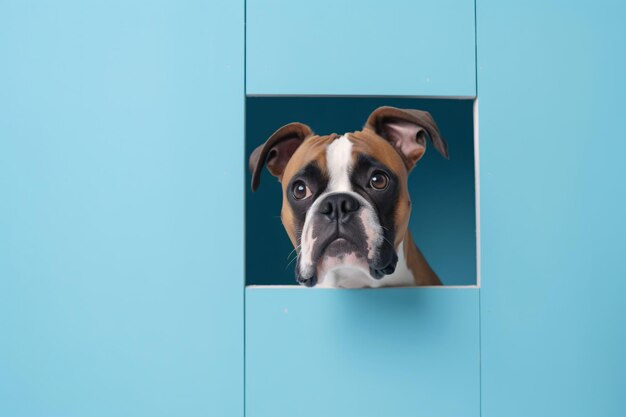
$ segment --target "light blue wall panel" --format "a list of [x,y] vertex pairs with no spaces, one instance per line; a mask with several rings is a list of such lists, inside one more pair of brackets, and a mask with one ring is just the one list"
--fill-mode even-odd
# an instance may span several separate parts
[[479,416],[479,354],[478,289],[415,288],[368,290],[340,290],[292,288],[249,287],[246,291],[246,412],[248,417],[335,416],[377,417],[382,416],[406,417],[429,416]]
[[0,323],[0,416],[239,416],[243,415],[243,175],[243,2],[95,1],[2,1],[0,8]]
[[590,2],[543,1],[511,2],[484,0],[478,2],[478,93],[480,109],[482,278],[481,301],[482,323],[482,405],[483,417],[518,416],[625,416],[626,410],[626,251],[625,138],[626,56],[624,52],[626,5],[623,1]]
[[409,0],[372,1],[334,0],[305,1],[299,0],[248,0],[247,5],[246,30],[246,69],[248,94],[289,94],[416,95],[475,95],[475,49],[474,0],[415,1]]

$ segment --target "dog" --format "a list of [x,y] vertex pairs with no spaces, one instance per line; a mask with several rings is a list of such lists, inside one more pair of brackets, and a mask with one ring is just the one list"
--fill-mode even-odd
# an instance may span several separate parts
[[251,154],[249,161],[252,178],[252,190],[256,191],[260,184],[261,172],[264,166],[278,179],[282,187],[282,202],[281,221],[297,253],[295,273],[297,282],[307,287],[348,288],[441,285],[440,280],[415,244],[408,229],[411,206],[407,183],[409,173],[425,153],[427,137],[442,156],[449,160],[448,147],[431,115],[425,111],[410,109],[400,109],[386,106],[376,109],[368,118],[362,130],[343,134],[317,135],[305,124],[294,122],[281,127]]

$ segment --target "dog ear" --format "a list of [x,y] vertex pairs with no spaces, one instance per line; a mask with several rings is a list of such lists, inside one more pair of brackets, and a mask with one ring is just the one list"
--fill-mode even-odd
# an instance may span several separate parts
[[287,164],[294,153],[302,143],[306,137],[313,135],[313,133],[309,126],[301,123],[290,123],[280,128],[270,136],[270,137],[265,143],[254,150],[249,159],[249,164],[252,175],[252,190],[256,191],[260,183],[261,171],[264,165],[267,164],[268,169],[275,177],[281,177]]
[[434,146],[445,158],[449,159],[447,142],[441,137],[438,127],[429,112],[410,109],[400,109],[386,106],[376,109],[369,117],[364,128],[370,128],[393,145],[403,158],[408,170],[412,169],[425,152],[426,148],[426,136],[428,136]]

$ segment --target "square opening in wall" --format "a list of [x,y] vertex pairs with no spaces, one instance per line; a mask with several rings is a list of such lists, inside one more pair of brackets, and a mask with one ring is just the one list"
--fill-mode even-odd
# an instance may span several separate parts
[[[252,172],[248,169],[250,155],[281,127],[293,122],[300,122],[293,129],[310,129],[317,135],[343,134],[362,130],[369,116],[378,108],[388,106],[400,109],[414,109],[430,112],[447,146],[449,160],[441,156],[442,146],[426,140],[426,151],[405,179],[392,169],[388,171],[397,189],[371,204],[372,210],[381,218],[398,217],[403,210],[401,193],[402,183],[406,183],[411,202],[408,229],[413,240],[425,259],[444,285],[449,286],[477,285],[477,239],[475,145],[474,130],[474,99],[442,98],[253,96],[246,99],[246,240],[245,244],[246,285],[296,285],[296,251],[281,221],[283,194],[281,185],[265,166],[260,171],[258,190],[252,192]],[[388,141],[397,141],[408,130],[415,137],[415,127],[392,114],[379,128]],[[328,153],[312,155],[317,151],[308,148],[309,157],[323,160],[321,178],[326,178],[316,187],[327,189],[330,185],[331,169],[342,171],[347,167],[335,167],[337,161],[325,161]],[[286,162],[280,159],[286,155],[288,160],[299,141],[285,142],[286,154],[266,155],[273,158],[272,169],[279,172]],[[350,163],[350,175],[345,175],[350,187],[361,187],[354,163]],[[364,189],[387,179],[374,178],[375,174],[364,171],[362,185]],[[409,145],[409,153],[405,152],[399,160],[410,167],[414,149]],[[362,148],[358,155],[374,153],[372,160],[377,161],[376,150]],[[299,234],[297,220],[291,219],[292,237]],[[338,202],[336,210],[337,216],[343,215],[342,207],[350,207],[344,202]],[[428,134],[422,137],[417,126],[417,144],[433,135]],[[310,187],[306,186],[295,191],[306,197]],[[314,190],[312,198],[317,199],[320,190]],[[381,219],[381,230],[389,229]],[[356,149],[351,149],[350,155],[357,155]],[[394,245],[399,241],[396,235]]]

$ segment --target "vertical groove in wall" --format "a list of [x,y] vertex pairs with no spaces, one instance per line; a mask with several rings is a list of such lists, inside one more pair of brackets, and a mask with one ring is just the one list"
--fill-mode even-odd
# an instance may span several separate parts
[[482,307],[481,303],[482,281],[482,259],[481,244],[482,246],[480,231],[481,226],[480,211],[480,180],[479,137],[479,112],[478,108],[479,100],[479,94],[478,73],[479,69],[478,56],[478,33],[477,4],[479,0],[474,0],[474,16],[475,70],[475,92],[476,96],[474,109],[475,119],[475,164],[476,186],[476,207],[477,245],[477,275],[478,295],[478,336],[479,348],[478,346],[479,356],[478,360],[479,366],[479,416],[482,416],[482,343]]
[[247,238],[246,217],[246,194],[245,190],[246,184],[246,170],[247,164],[245,163],[246,157],[246,140],[247,136],[246,111],[247,72],[247,63],[246,59],[247,53],[247,0],[243,0],[243,80],[243,119],[242,121],[244,128],[243,146],[244,152],[243,158],[244,162],[242,165],[244,182],[242,190],[244,207],[242,220],[244,225],[243,258],[242,257],[243,267],[243,280],[242,284],[243,310],[243,324],[242,328],[243,334],[243,388],[242,392],[243,402],[243,417],[247,416],[246,403],[247,394],[246,389],[246,372],[247,374],[246,357],[247,348],[246,341],[246,279],[247,275],[246,266],[246,247],[245,243]]

